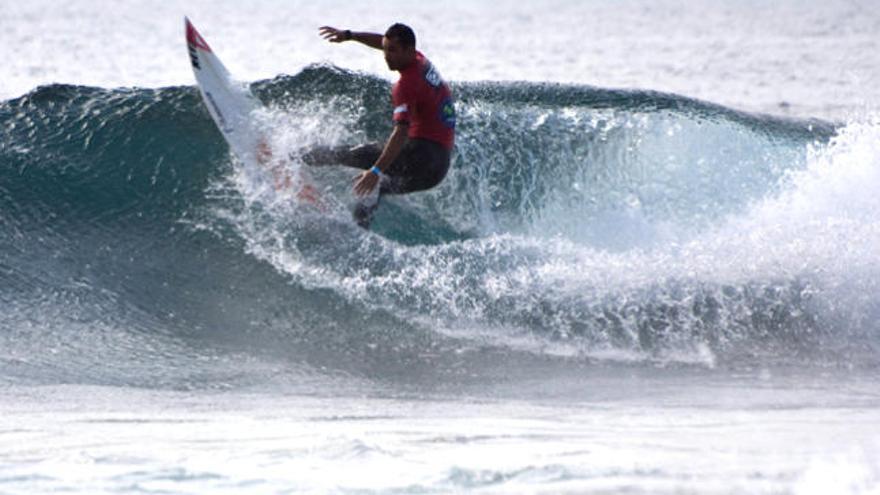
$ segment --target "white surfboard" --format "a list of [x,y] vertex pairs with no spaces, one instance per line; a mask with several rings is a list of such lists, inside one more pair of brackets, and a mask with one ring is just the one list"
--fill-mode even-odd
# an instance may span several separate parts
[[270,173],[277,190],[295,190],[298,198],[312,204],[318,204],[320,200],[317,191],[312,185],[306,171],[300,168],[296,178],[291,177],[284,165],[284,159],[275,159],[269,142],[255,125],[253,114],[261,105],[248,88],[233,81],[228,71],[190,21],[185,17],[186,38],[191,63],[200,92],[212,118],[237,157],[246,164],[257,164]]

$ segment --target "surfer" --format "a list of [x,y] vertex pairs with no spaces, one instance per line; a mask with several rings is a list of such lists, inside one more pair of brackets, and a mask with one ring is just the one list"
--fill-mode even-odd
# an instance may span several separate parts
[[379,186],[379,197],[385,194],[401,194],[430,189],[440,183],[448,172],[454,140],[455,112],[451,91],[429,60],[416,49],[416,39],[413,30],[404,24],[397,23],[388,28],[384,35],[367,32],[355,32],[327,26],[319,28],[319,34],[330,42],[356,41],[375,49],[382,50],[389,69],[400,73],[400,78],[392,88],[393,130],[383,147],[378,143],[338,148],[324,147],[313,149],[302,158],[309,165],[341,164],[365,170],[354,178],[354,193],[362,199],[355,207],[354,216],[358,225],[368,228],[379,200],[372,202],[363,200]]

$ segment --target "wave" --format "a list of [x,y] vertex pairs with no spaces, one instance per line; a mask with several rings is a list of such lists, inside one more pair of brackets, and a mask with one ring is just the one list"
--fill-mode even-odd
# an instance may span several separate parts
[[[488,366],[503,376],[511,363],[545,359],[687,363],[714,365],[808,363],[876,365],[877,274],[878,208],[872,192],[878,183],[877,122],[838,124],[750,114],[675,95],[552,84],[455,83],[459,124],[454,161],[449,178],[436,190],[383,201],[372,232],[361,231],[348,218],[350,171],[330,168],[315,170],[316,180],[337,207],[325,214],[310,212],[264,189],[229,152],[193,88],[107,89],[52,84],[0,104],[0,221],[6,234],[0,241],[1,301],[4,307],[2,368],[5,379],[162,385],[252,383],[295,366],[297,382],[333,371],[368,377],[460,376]],[[255,83],[251,88],[268,108],[258,116],[276,146],[289,152],[293,169],[300,151],[317,144],[353,144],[384,139],[389,129],[387,81],[326,66],[313,66],[296,75]]]

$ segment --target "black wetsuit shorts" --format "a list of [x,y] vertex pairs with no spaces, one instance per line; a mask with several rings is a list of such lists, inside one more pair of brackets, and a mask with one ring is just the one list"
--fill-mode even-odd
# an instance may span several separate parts
[[[408,140],[398,157],[383,172],[384,178],[381,182],[380,194],[402,194],[430,189],[442,182],[449,170],[451,153],[439,143],[430,140],[415,138]],[[303,158],[306,164],[315,166],[330,165],[344,165],[366,170],[371,168],[381,155],[383,148],[378,142],[352,147],[339,147],[333,148],[325,147],[312,149]]]

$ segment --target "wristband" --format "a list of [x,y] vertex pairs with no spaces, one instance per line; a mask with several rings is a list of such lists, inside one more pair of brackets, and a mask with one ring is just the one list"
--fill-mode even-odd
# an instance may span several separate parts
[[373,167],[369,169],[369,171],[377,176],[377,177],[381,177],[382,174],[380,169],[379,168],[379,167],[374,165]]
[[344,32],[344,36],[345,40],[351,40],[353,37],[352,31],[350,30],[345,30]]

